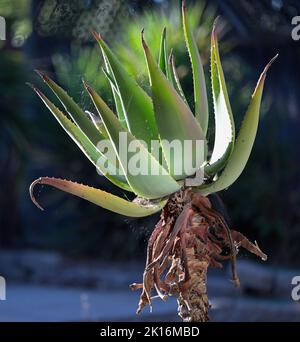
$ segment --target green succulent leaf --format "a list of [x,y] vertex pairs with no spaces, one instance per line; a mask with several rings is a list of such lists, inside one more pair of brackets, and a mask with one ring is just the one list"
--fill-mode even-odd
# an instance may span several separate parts
[[[63,128],[72,139],[86,156],[100,172],[114,184],[125,190],[132,191],[129,185],[127,184],[126,179],[118,170],[116,165],[111,164],[111,162],[102,154],[100,152],[81,130],[58,109],[42,92],[33,86],[32,87],[33,89]],[[113,171],[111,173],[117,174],[116,176],[112,176],[106,172],[110,169]],[[117,168],[117,172],[115,171]]]
[[174,78],[172,72],[172,70],[170,66],[169,61],[167,49],[167,43],[166,32],[166,28],[164,28],[162,32],[160,47],[159,57],[158,64],[161,71],[162,71],[173,86],[175,89],[175,85]]
[[193,35],[190,23],[187,14],[185,2],[184,0],[182,3],[182,14],[184,34],[187,48],[188,50],[192,66],[193,78],[194,92],[195,112],[195,116],[199,122],[205,136],[207,132],[208,126],[208,120],[209,116],[207,95],[205,77],[203,67],[201,59],[195,39]]
[[109,67],[109,64],[108,67],[104,68],[102,68],[102,70],[105,76],[109,82],[111,86],[112,90],[114,90],[118,91],[117,86],[115,83],[115,80],[113,78],[111,70],[110,72],[107,71]]
[[182,99],[188,107],[188,103],[185,96],[182,88],[180,82],[176,69],[175,63],[174,62],[174,58],[173,51],[171,51],[168,61],[168,64],[170,72],[170,76],[171,82],[174,87],[179,95],[180,95]]
[[101,48],[103,54],[110,66],[110,70],[106,70],[113,73],[112,77],[113,77],[118,88],[118,90],[121,99],[127,126],[130,132],[138,139],[144,140],[150,148],[152,140],[157,140],[158,136],[157,131],[151,98],[146,93],[126,71],[113,53],[109,48],[100,35],[94,32],[94,35]]
[[[182,179],[193,174],[195,170],[183,170],[183,155],[177,151],[173,154],[168,145],[173,142],[178,140],[183,147],[185,141],[190,141],[194,144],[198,140],[206,140],[200,126],[190,110],[159,68],[142,36],[142,42],[148,67],[152,90],[152,95],[156,120],[158,129],[165,158],[169,169],[169,173],[176,179]],[[189,156],[185,155],[185,159],[189,157],[192,162],[190,165],[194,165],[198,168],[202,165],[195,165],[197,158],[196,153],[196,149],[192,148]]]
[[[57,97],[71,117],[80,129],[92,143],[95,146],[104,139],[107,139],[107,134],[102,124],[98,125],[89,113],[88,115],[93,119],[89,120],[86,114],[66,92],[43,72],[36,70],[36,71]],[[117,160],[117,155],[112,155],[111,161],[114,165],[115,160]],[[125,181],[125,177],[118,177],[123,181]],[[119,169],[118,162],[116,167]]]
[[113,78],[113,73],[108,62],[105,57],[105,59],[106,69],[103,68],[103,70],[104,74],[110,83],[111,88],[115,104],[116,110],[119,120],[124,127],[129,128],[127,127],[126,118],[126,114],[124,109],[123,106],[121,97],[119,93],[117,85],[116,86],[115,81]]
[[[120,162],[129,184],[133,190],[138,196],[149,199],[161,198],[179,190],[180,186],[148,151],[144,145],[122,126],[114,114],[101,98],[89,85],[85,84],[85,86],[92,99],[95,106],[105,126]],[[144,173],[138,172],[135,175],[127,171],[127,165],[129,169],[129,162],[137,152],[137,151],[130,152],[129,144],[134,142],[139,154],[139,159],[143,161],[148,166]],[[120,145],[120,134],[123,133],[126,137],[126,142],[124,141]],[[151,171],[156,169],[156,175]]]
[[167,74],[167,55],[166,36],[166,27],[164,27],[162,32],[160,45],[159,58],[159,63],[158,63],[161,70],[166,76]]
[[251,101],[246,113],[237,137],[233,151],[223,171],[217,180],[210,184],[201,186],[200,189],[201,194],[206,195],[220,191],[227,188],[236,181],[244,169],[248,160],[255,140],[259,121],[259,114],[265,78],[266,78],[267,71],[278,55],[276,55],[266,66],[259,79],[251,99]]
[[80,129],[88,136],[92,143],[96,145],[100,140],[104,138],[104,137],[88,118],[84,112],[68,94],[65,90],[64,90],[50,78],[44,73],[42,71],[36,70],[37,73],[44,81],[58,98],[64,107],[66,111],[71,117]]
[[224,167],[233,150],[235,137],[235,129],[234,120],[231,108],[228,94],[224,75],[220,59],[217,36],[216,33],[216,24],[214,24],[211,39],[211,78],[215,120],[215,138],[213,151],[210,159],[209,166],[205,167],[205,172],[208,174],[216,173]]
[[30,187],[30,195],[33,202],[42,210],[44,210],[36,200],[33,194],[34,188],[37,184],[49,185],[63,191],[74,195],[111,211],[125,216],[134,217],[143,217],[151,215],[161,210],[166,203],[166,200],[153,203],[149,203],[144,205],[137,203],[128,201],[112,194],[92,187],[67,180],[47,177],[41,177],[33,182]]
[[95,115],[95,114],[91,112],[86,110],[85,112],[90,118],[94,125],[99,131],[103,137],[105,137],[106,140],[108,137],[106,130],[104,126],[99,117]]

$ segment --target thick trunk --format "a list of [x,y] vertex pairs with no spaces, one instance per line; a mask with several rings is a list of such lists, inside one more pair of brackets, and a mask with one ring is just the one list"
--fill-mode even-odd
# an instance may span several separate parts
[[186,294],[186,299],[180,294],[177,300],[178,304],[178,313],[184,322],[207,322],[209,319],[208,311],[210,306],[209,304],[207,292],[207,269],[209,265],[208,261],[204,258],[202,261],[197,259],[195,256],[194,249],[191,248],[187,250],[188,265],[190,272],[190,284]]

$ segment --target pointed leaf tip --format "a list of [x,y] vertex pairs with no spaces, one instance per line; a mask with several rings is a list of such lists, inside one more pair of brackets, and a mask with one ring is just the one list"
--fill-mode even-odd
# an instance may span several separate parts
[[39,89],[35,86],[33,84],[27,83],[27,85],[29,85],[35,92],[35,93],[43,99],[46,99],[46,97],[44,93]]
[[32,201],[40,210],[44,211],[44,208],[39,204],[34,195],[34,189],[37,184],[42,184],[42,177],[39,178],[32,182],[29,188],[29,191],[30,197]]
[[28,83],[26,84],[29,85],[38,96],[46,103],[48,100],[46,96],[42,91],[32,84]]
[[200,187],[200,191],[204,196],[223,190],[227,188],[237,180],[243,171],[246,165],[251,153],[255,139],[259,122],[259,115],[265,78],[267,70],[277,57],[276,54],[266,66],[259,78],[259,80],[252,95],[251,100],[241,125],[233,150],[223,171],[217,180],[210,184]]
[[86,90],[90,93],[92,92],[92,87],[83,79],[82,78],[82,82]]
[[166,27],[164,27],[161,34],[160,46],[159,53],[158,62],[159,66],[163,73],[167,75],[168,78],[168,67],[167,62],[168,64],[167,52],[166,33]]
[[216,32],[219,21],[220,21],[221,15],[218,15],[215,19],[213,24],[212,33],[214,37],[215,37],[215,36],[217,32]]
[[145,41],[144,34],[145,29],[143,28],[142,27],[141,34],[141,38],[142,44],[144,49],[147,50],[149,49],[148,46]]
[[33,193],[36,185],[41,184],[50,186],[81,198],[108,210],[125,216],[136,217],[143,217],[151,215],[161,210],[166,203],[166,200],[162,200],[154,202],[149,202],[144,204],[140,204],[137,202],[131,202],[102,190],[74,182],[64,179],[45,177],[41,177],[31,183],[29,190],[32,201],[39,209],[44,210],[36,200]]
[[91,86],[83,79],[82,81],[85,88],[87,92],[91,95],[95,93],[95,90],[91,87],[93,86]]
[[256,88],[255,87],[254,94],[257,90],[257,88],[261,83],[261,82],[265,80],[267,72],[276,59],[278,58],[279,54],[277,53],[268,63],[265,67],[257,83]]
[[267,71],[277,58],[278,58],[279,54],[278,52],[269,62],[264,69],[263,73],[266,73]]
[[48,82],[50,81],[49,78],[46,73],[38,69],[33,70],[40,76],[43,81],[47,83]]
[[184,34],[186,45],[189,55],[192,68],[193,80],[194,106],[195,116],[201,127],[205,136],[207,132],[209,115],[208,108],[208,103],[207,94],[206,83],[203,66],[201,58],[191,24],[190,23],[184,1],[182,4],[182,22]]
[[29,87],[34,90],[35,86],[31,83],[29,82],[25,82],[25,84]]
[[91,34],[93,35],[97,42],[101,40],[102,40],[102,38],[101,34],[94,30],[91,30]]

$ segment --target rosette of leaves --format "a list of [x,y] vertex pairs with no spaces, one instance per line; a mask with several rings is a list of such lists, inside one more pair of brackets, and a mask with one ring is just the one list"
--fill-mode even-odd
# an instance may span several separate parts
[[[162,33],[160,41],[160,52],[158,61],[153,57],[142,32],[141,43],[149,73],[151,96],[146,93],[126,71],[116,56],[98,33],[94,32],[105,62],[104,74],[110,84],[115,103],[116,113],[112,111],[95,90],[84,81],[84,86],[92,100],[98,117],[90,113],[91,121],[85,113],[63,89],[43,73],[38,72],[63,105],[64,111],[55,106],[40,90],[32,87],[59,123],[97,169],[110,181],[117,186],[136,195],[135,200],[129,201],[98,189],[67,180],[47,177],[42,177],[34,181],[30,188],[31,197],[35,204],[42,209],[34,197],[33,191],[36,184],[46,184],[77,196],[118,214],[134,217],[143,217],[161,211],[161,218],[152,233],[148,243],[146,265],[142,282],[131,284],[132,289],[142,289],[138,312],[148,303],[151,307],[153,296],[166,300],[170,294],[177,297],[180,317],[186,321],[208,321],[208,300],[206,290],[206,273],[209,266],[222,268],[221,260],[232,259],[233,282],[239,287],[239,281],[235,268],[236,257],[239,247],[243,247],[266,261],[266,256],[259,248],[240,233],[230,229],[221,214],[214,210],[207,196],[228,188],[238,179],[246,165],[255,140],[259,119],[259,113],[266,73],[276,56],[268,63],[259,78],[240,128],[236,137],[234,121],[219,53],[216,24],[211,33],[211,54],[210,58],[211,84],[215,123],[215,134],[212,152],[207,154],[207,135],[209,116],[206,82],[201,59],[183,2],[182,9],[182,20],[184,36],[192,68],[194,91],[194,109],[189,106],[179,80],[173,56],[166,48],[166,28]],[[204,172],[204,184],[193,184],[195,169],[184,169],[181,164],[183,159],[178,153],[170,153],[165,142],[203,141],[204,164],[196,166]],[[126,163],[132,153],[125,147],[125,155],[119,149],[120,133],[126,134],[128,142],[144,140],[147,145],[140,143],[139,149],[140,157],[148,162],[159,173],[133,174],[127,170]],[[100,151],[98,142],[108,138],[115,155],[110,157]],[[161,159],[153,155],[150,147],[153,140],[159,141],[162,154]],[[192,149],[185,157],[195,165],[197,158]],[[123,172],[109,173],[110,168],[119,169]]]

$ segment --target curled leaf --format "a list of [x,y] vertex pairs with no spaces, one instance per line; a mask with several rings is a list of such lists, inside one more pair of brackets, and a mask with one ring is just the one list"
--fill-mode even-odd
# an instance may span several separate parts
[[101,190],[92,187],[67,180],[47,177],[40,177],[32,183],[29,190],[32,201],[39,209],[44,210],[37,201],[34,195],[34,188],[39,184],[52,186],[63,191],[74,195],[97,205],[101,207],[122,215],[133,217],[142,217],[151,215],[161,210],[167,201],[150,202],[146,204],[142,205],[138,203],[128,201],[119,197]]

